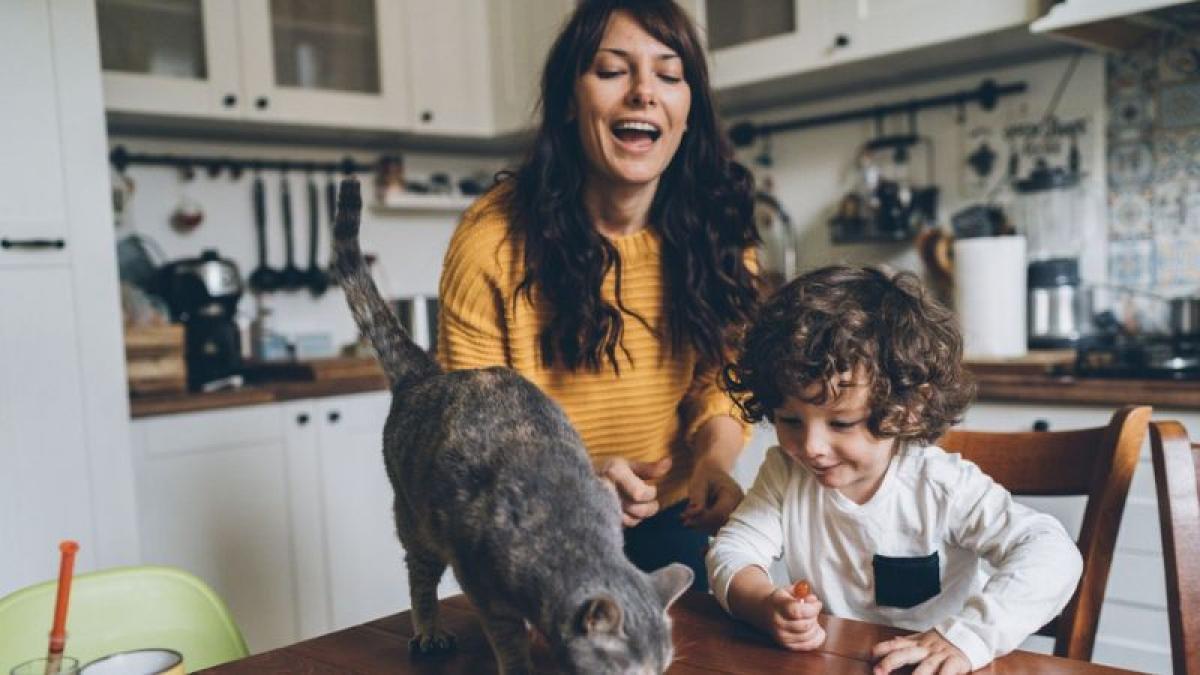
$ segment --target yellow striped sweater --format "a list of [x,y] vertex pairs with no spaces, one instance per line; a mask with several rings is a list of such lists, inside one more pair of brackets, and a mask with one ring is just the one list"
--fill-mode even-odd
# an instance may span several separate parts
[[[513,297],[525,271],[519,243],[507,237],[508,220],[496,197],[502,187],[484,196],[466,212],[450,242],[441,275],[438,356],[444,368],[451,370],[501,365],[515,369],[537,385],[563,408],[595,460],[618,456],[634,461],[656,461],[669,454],[674,458],[671,472],[659,482],[660,502],[664,507],[686,498],[686,481],[693,463],[687,439],[708,420],[717,415],[734,415],[734,404],[717,385],[715,367],[702,367],[690,346],[681,355],[672,355],[669,341],[658,338],[630,314],[624,316],[623,342],[629,357],[618,348],[619,376],[609,366],[596,373],[585,367],[573,372],[559,366],[543,366],[537,334],[549,315],[545,307],[533,307],[522,292],[514,307]],[[667,336],[660,262],[661,238],[652,227],[612,241],[622,260],[622,298],[626,307]],[[614,271],[610,271],[602,287],[603,298],[614,305]]]

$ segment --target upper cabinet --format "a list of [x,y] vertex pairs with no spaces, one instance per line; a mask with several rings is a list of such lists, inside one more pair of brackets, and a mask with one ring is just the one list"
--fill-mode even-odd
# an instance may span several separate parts
[[398,3],[382,0],[344,0],[319,2],[296,0],[97,0],[106,107],[109,111],[209,118],[230,118],[368,128],[385,128],[405,125],[404,52],[385,28],[400,25]]
[[[688,0],[687,5],[706,28],[713,70],[712,79],[725,107],[733,109],[847,90],[850,86],[867,87],[916,75],[1016,55],[1024,57],[1047,55],[1060,48],[1028,32],[1028,23],[1037,16],[1037,0],[749,0],[745,2],[725,2],[721,0]],[[879,60],[904,51],[905,59]]]
[[528,129],[542,61],[556,31],[573,6],[571,0],[510,0],[500,3],[481,0],[97,0],[106,104],[110,112],[189,117],[198,120],[230,119],[468,137],[489,137]]

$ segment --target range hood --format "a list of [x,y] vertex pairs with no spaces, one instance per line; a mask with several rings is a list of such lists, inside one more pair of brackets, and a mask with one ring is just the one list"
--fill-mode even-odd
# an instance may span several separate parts
[[1065,0],[1052,6],[1044,16],[1034,21],[1030,27],[1031,32],[1046,35],[1089,47],[1109,51],[1126,51],[1140,46],[1154,34],[1162,32],[1193,32],[1200,24],[1200,2],[1185,0]]

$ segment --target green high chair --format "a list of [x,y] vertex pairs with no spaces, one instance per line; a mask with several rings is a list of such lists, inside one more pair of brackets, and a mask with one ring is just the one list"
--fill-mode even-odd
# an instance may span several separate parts
[[[179,569],[159,566],[115,568],[76,576],[71,587],[67,624],[66,654],[77,659],[82,666],[99,657],[118,652],[153,647],[174,649],[183,655],[186,670],[191,672],[246,656],[248,652],[245,642],[222,600],[201,580]],[[27,660],[45,655],[56,596],[56,581],[52,580],[19,590],[0,599],[0,674],[7,674],[12,667]]]

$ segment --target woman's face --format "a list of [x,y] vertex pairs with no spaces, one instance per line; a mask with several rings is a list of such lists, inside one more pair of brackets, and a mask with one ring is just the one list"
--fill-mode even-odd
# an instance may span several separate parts
[[690,109],[691,91],[686,81],[680,56],[646,32],[631,16],[623,12],[615,12],[611,17],[592,63],[576,81],[573,106],[581,141],[588,163],[589,177],[628,186],[655,185],[680,145]]

